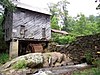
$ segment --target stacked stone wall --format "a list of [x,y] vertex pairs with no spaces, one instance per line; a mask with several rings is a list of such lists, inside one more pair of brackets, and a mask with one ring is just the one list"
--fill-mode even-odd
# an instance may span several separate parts
[[64,53],[67,55],[70,55],[70,59],[71,58],[78,61],[85,57],[85,54],[89,52],[91,53],[94,58],[100,58],[100,54],[97,54],[98,51],[100,51],[100,34],[95,34],[95,35],[81,36],[76,38],[76,41],[73,42],[67,45],[62,46],[64,45],[59,45],[52,43],[54,44],[50,44],[48,48],[50,48],[48,50],[52,51],[56,51]]

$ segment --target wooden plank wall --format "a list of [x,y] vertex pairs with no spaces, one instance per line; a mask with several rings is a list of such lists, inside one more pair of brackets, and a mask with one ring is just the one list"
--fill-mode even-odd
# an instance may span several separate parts
[[38,39],[42,39],[42,28],[45,28],[46,30],[46,39],[50,40],[49,39],[51,38],[51,34],[50,19],[50,15],[43,14],[31,11],[19,8],[14,12],[16,13],[13,13],[13,30],[18,31],[15,33],[13,33],[13,39],[15,37],[19,37],[20,39],[20,25],[24,25],[25,27],[26,32],[25,33],[25,38],[31,38]]
[[4,36],[5,40],[6,41],[10,40],[12,36],[12,25],[13,13],[7,11],[7,15],[6,13],[5,17],[6,15],[5,20],[3,27],[5,34]]

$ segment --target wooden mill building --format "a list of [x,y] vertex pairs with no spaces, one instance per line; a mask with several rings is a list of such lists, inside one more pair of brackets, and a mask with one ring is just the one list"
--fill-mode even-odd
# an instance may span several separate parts
[[51,15],[48,11],[42,10],[38,8],[34,7],[18,2],[14,2],[15,5],[16,3],[16,8],[14,12],[6,11],[6,16],[3,28],[4,28],[5,36],[4,34],[5,39],[9,44],[10,48],[9,49],[10,58],[13,58],[19,56],[17,55],[21,55],[31,52],[43,52],[43,45],[46,46],[51,37],[51,33],[50,20],[50,15]]

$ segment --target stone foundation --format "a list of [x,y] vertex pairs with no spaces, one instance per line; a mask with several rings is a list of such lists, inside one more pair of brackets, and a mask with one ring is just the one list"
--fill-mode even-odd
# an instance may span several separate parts
[[10,47],[9,54],[9,58],[12,59],[18,56],[18,40],[12,40],[10,43]]

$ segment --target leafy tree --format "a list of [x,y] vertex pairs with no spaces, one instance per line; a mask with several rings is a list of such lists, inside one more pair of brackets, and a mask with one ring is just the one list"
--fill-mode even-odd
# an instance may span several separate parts
[[96,15],[96,19],[97,29],[98,33],[100,33],[100,13],[97,17]]
[[[86,15],[81,14],[79,15],[78,15],[77,19],[74,24],[76,24],[70,28],[74,29],[70,32],[77,36],[82,36],[94,34],[99,33],[100,31],[98,30],[99,28],[98,29],[99,23],[97,25],[96,17],[92,15],[91,14],[88,18],[86,17],[84,16]],[[99,22],[99,21],[98,20],[98,22]]]
[[73,17],[69,16],[67,18],[67,28],[65,24],[62,28],[62,30],[69,32],[70,32],[74,29],[72,28],[75,24],[75,19]]
[[56,29],[59,30],[58,21],[57,17],[54,16],[51,20],[51,27],[52,29]]
[[64,25],[64,28],[67,28],[63,30],[69,31],[68,30],[68,24],[67,17],[68,19],[68,14],[67,5],[70,3],[66,0],[61,0],[63,1],[60,1],[57,3],[58,7],[58,14],[60,15],[58,15],[60,19],[61,20],[62,20],[61,26],[62,25]]
[[58,11],[56,7],[57,7],[57,5],[53,3],[49,3],[51,4],[48,4],[48,6],[52,15],[51,18],[51,28],[56,29],[60,30],[59,29],[58,22],[59,20],[57,16],[59,15],[57,15],[57,11]]
[[[59,22],[60,21],[62,21],[61,25],[63,25],[62,30],[64,30],[70,33],[71,35],[67,37],[65,36],[59,36],[58,34],[54,34],[53,36],[54,40],[60,44],[70,43],[68,42],[68,38],[74,36],[72,37],[83,36],[90,35],[98,33],[100,33],[100,15],[98,16],[91,15],[88,17],[87,17],[83,14],[78,14],[77,17],[71,17],[68,15],[67,6],[67,5],[70,3],[65,0],[61,0],[63,1],[60,1],[56,4],[51,3],[49,6],[50,10],[52,14],[51,20],[51,24],[52,28],[57,29],[61,28],[59,26],[58,28]],[[65,40],[67,41],[64,41]]]
[[86,20],[86,19],[84,15],[82,14],[81,14],[77,17],[76,22],[74,26],[72,26],[73,30],[72,33],[74,33],[76,35],[82,35],[83,33],[84,28],[85,30]]
[[[59,26],[59,24],[63,25],[67,27],[67,14],[68,16],[67,5],[70,3],[66,1],[68,0],[61,0],[63,1],[59,1],[57,4],[51,3],[48,5],[50,9],[51,14],[52,12],[51,21],[54,21],[52,20],[53,16],[55,19],[55,16],[57,20],[56,25],[58,24]],[[62,23],[58,23],[59,20],[59,22],[62,21]],[[51,23],[52,23],[53,22],[51,22]]]
[[4,12],[3,14],[1,10],[0,13],[1,13],[0,16],[0,52],[1,52],[5,51],[3,50],[7,48],[6,44],[3,38],[3,32],[2,25],[4,20],[6,16],[5,16],[7,12],[7,10],[12,11],[14,10],[14,6],[11,1],[12,0],[0,0],[0,5],[3,6],[4,10]]
[[57,4],[51,3],[49,3],[48,6],[52,15],[51,16],[51,20],[55,15],[55,17],[59,16],[57,15],[58,9],[57,8]]
[[0,0],[0,5],[2,5],[4,9],[5,8],[8,10],[12,11],[14,9],[14,5],[13,5],[11,0]]
[[[6,49],[7,47],[5,42],[3,38],[3,29],[2,29],[2,22],[3,22],[4,18],[3,18],[3,15],[0,15],[0,52],[3,52],[3,49]],[[2,51],[1,51],[2,50]]]
[[94,15],[90,15],[88,18],[89,21],[93,23],[93,22],[97,21],[94,19],[96,19]]

